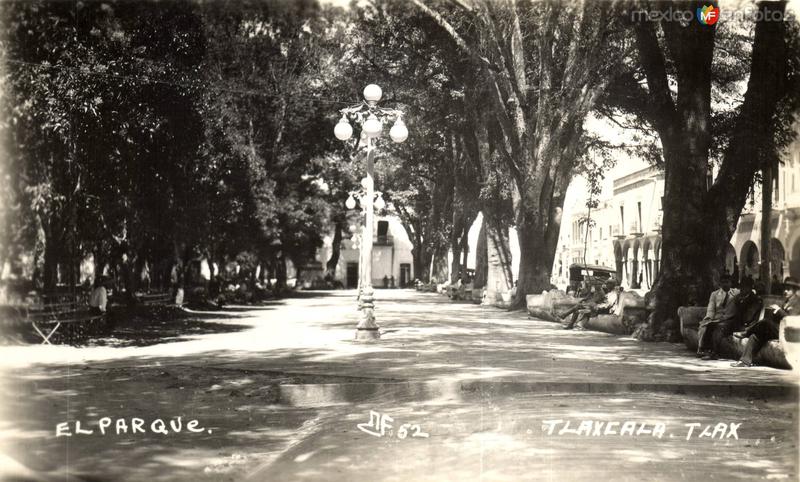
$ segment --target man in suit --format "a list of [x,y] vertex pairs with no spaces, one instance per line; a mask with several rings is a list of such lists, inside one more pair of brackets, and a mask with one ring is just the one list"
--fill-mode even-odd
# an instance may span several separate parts
[[749,338],[743,354],[739,361],[733,364],[734,367],[749,367],[753,365],[753,361],[763,346],[769,341],[778,338],[780,322],[785,316],[800,314],[800,284],[797,279],[788,276],[783,283],[785,300],[782,306],[773,305],[765,309],[764,318],[743,331],[733,335],[739,338]]
[[753,278],[744,278],[739,287],[739,294],[734,297],[733,301],[734,316],[732,319],[723,321],[708,326],[711,336],[714,353],[720,353],[725,339],[735,332],[757,321],[763,306],[762,299],[755,293]]
[[712,337],[715,330],[719,328],[721,323],[724,329],[735,321],[736,313],[736,305],[734,302],[734,297],[739,294],[738,290],[732,288],[732,280],[731,276],[727,274],[723,274],[720,278],[719,285],[719,289],[711,293],[709,300],[706,315],[700,323],[698,334],[698,341],[697,356],[705,360],[717,359],[718,355],[715,351]]

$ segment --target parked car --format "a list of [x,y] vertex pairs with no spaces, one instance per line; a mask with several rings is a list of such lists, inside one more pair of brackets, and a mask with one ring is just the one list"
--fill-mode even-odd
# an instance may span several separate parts
[[582,281],[586,281],[591,285],[604,285],[608,280],[613,280],[619,284],[619,281],[616,270],[605,266],[585,264],[572,264],[569,268],[569,287],[574,291],[578,290]]

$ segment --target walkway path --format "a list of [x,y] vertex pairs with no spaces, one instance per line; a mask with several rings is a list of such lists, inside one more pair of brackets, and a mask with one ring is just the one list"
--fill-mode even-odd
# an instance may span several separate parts
[[[233,309],[206,319],[236,329],[143,347],[2,347],[0,365],[5,372],[0,426],[4,453],[37,473],[63,476],[68,464],[70,473],[130,480],[182,480],[206,477],[210,480],[238,480],[249,475],[254,480],[518,480],[524,478],[563,480],[596,479],[599,472],[620,480],[696,480],[701,473],[797,478],[797,373],[766,368],[734,369],[726,361],[704,362],[692,358],[681,344],[647,343],[600,333],[563,331],[558,325],[495,309],[452,303],[437,294],[379,290],[377,316],[384,333],[379,343],[361,344],[352,341],[357,314],[351,292],[336,292],[292,299],[257,309]],[[57,423],[80,420],[89,425],[104,417],[128,419],[197,419],[205,433],[113,433],[54,438]],[[546,435],[541,424],[551,419],[662,422],[670,432],[663,437],[625,436]],[[370,410],[395,418],[393,424],[416,423],[430,438],[399,438],[396,425],[382,437],[371,436],[355,427],[370,420]],[[705,424],[742,423],[738,440],[685,439],[689,422]]]

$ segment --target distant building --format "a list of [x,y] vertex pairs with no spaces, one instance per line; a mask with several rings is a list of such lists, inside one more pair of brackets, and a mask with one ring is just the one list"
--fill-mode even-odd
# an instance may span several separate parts
[[[661,219],[661,199],[664,188],[664,174],[651,167],[645,167],[613,179],[605,185],[597,208],[589,212],[585,205],[586,199],[578,199],[572,207],[569,222],[562,223],[559,246],[553,271],[553,284],[564,287],[568,281],[568,268],[570,264],[583,263],[601,265],[616,269],[618,277],[626,288],[650,288],[658,271],[661,243],[660,227]],[[591,229],[586,222],[591,218]]]
[[[557,286],[565,286],[568,281],[568,268],[571,263],[584,263],[584,250],[586,263],[615,268],[626,289],[651,289],[660,265],[662,208],[661,201],[664,190],[664,175],[654,167],[642,167],[641,162],[631,162],[627,173],[622,163],[615,171],[616,176],[606,181],[601,194],[599,206],[591,212],[592,227],[586,223],[588,213],[585,196],[575,199],[571,206],[565,206],[569,213],[562,224],[552,279]],[[772,272],[780,279],[790,275],[800,278],[800,159],[800,144],[795,143],[784,158],[784,163],[780,166],[773,198],[771,237],[772,249]],[[755,279],[759,279],[761,204],[760,189],[756,188],[753,196],[743,212],[731,241],[726,259],[726,271],[741,277],[749,274]]]
[[[773,190],[771,224],[771,254],[772,272],[782,279],[789,275],[800,279],[800,142],[794,142],[778,171],[777,188]],[[733,269],[733,261],[742,275],[748,274],[758,279],[759,273],[761,242],[760,228],[762,216],[761,209],[761,194],[757,188],[753,196],[746,206],[731,241],[729,256],[729,267]]]
[[[372,281],[373,287],[380,288],[384,286],[384,277],[388,280],[394,279],[395,287],[404,287],[412,284],[415,277],[413,270],[412,244],[398,218],[393,216],[376,216],[373,231]],[[334,279],[339,281],[347,288],[357,288],[360,270],[359,261],[361,230],[361,226],[357,226],[353,233],[346,229],[343,235],[339,261],[336,268]],[[325,266],[331,255],[333,235],[329,234],[324,237],[324,243],[317,253],[315,264],[319,266],[319,276],[323,276]],[[306,280],[308,275],[303,275]]]

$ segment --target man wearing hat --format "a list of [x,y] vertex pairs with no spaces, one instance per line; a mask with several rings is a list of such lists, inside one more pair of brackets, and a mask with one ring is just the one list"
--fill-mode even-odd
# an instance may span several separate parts
[[739,338],[749,338],[743,354],[739,361],[733,364],[734,367],[749,367],[753,365],[753,361],[760,349],[769,341],[778,338],[780,321],[786,316],[800,314],[800,284],[794,277],[787,277],[783,282],[785,300],[782,306],[773,305],[765,309],[764,318],[753,325],[745,331],[733,334]]

